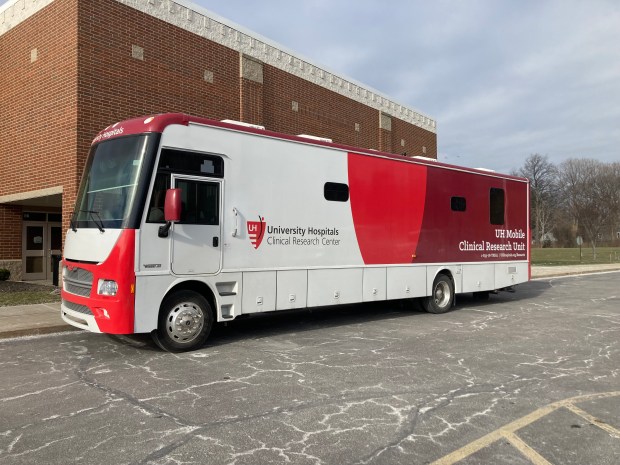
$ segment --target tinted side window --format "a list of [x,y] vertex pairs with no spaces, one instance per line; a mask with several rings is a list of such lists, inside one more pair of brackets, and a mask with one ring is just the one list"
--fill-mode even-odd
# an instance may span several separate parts
[[505,197],[504,189],[495,188],[490,188],[490,223],[494,225],[503,225],[504,223]]
[[215,177],[223,177],[224,173],[223,158],[216,156],[202,153],[163,148],[161,152],[158,170],[161,171],[183,174],[201,175]]
[[349,200],[349,188],[347,184],[339,183],[327,182],[324,186],[324,195],[325,199],[329,201],[346,202]]
[[462,212],[466,211],[466,199],[463,197],[452,197],[451,200],[451,208],[453,211],[457,211]]

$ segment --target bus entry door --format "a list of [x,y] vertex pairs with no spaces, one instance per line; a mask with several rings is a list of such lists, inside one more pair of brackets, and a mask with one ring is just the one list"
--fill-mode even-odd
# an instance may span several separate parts
[[173,187],[181,189],[182,208],[180,221],[174,224],[171,236],[172,240],[172,271],[176,274],[215,274],[221,269],[221,223],[220,219],[221,207],[221,181],[199,177],[172,175]]

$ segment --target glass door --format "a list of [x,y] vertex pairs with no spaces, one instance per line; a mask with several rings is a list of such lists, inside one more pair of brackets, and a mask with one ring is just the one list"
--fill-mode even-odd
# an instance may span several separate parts
[[61,256],[62,240],[62,228],[61,223],[51,223],[43,221],[39,222],[23,222],[22,250],[23,254],[23,280],[46,280],[51,281],[53,277],[54,255]]
[[23,280],[41,280],[46,279],[47,274],[46,255],[46,238],[47,234],[45,222],[24,222],[22,242],[23,246]]
[[54,267],[54,258],[58,260],[61,254],[62,242],[62,228],[61,223],[47,223],[47,251],[48,255],[46,261],[47,263],[46,280],[52,280]]

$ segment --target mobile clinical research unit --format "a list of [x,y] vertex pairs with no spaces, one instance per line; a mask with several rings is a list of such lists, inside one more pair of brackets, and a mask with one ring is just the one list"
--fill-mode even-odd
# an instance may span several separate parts
[[252,313],[418,297],[427,311],[439,314],[450,310],[456,293],[474,292],[483,297],[492,291],[508,288],[529,280],[529,187],[526,179],[441,163],[421,157],[409,157],[338,145],[316,138],[278,134],[251,125],[215,121],[178,114],[163,114],[118,122],[98,134],[92,144],[65,243],[62,267],[62,318],[69,324],[92,331],[113,334],[151,333],[160,347],[172,351],[193,350],[204,344],[215,322],[227,321]]

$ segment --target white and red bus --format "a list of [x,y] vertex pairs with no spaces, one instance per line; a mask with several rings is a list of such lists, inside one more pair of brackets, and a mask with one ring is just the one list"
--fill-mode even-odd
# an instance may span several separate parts
[[455,294],[473,292],[485,297],[491,291],[512,287],[529,279],[529,187],[526,179],[486,171],[443,164],[435,161],[337,145],[327,141],[275,133],[255,127],[176,114],[164,114],[119,122],[105,129],[93,140],[66,240],[63,259],[62,318],[70,324],[90,331],[114,334],[151,333],[162,348],[173,351],[196,349],[205,343],[213,324],[253,313],[364,302],[420,298],[427,311],[441,314],[452,307]]

